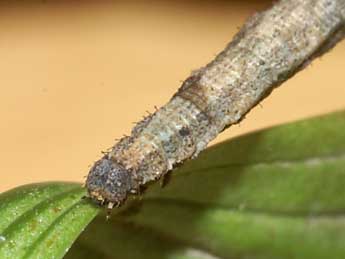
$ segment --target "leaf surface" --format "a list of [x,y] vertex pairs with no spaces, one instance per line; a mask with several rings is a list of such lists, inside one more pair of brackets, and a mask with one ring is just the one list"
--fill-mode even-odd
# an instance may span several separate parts
[[[99,214],[79,237],[65,257],[70,258],[102,258],[141,259],[145,258],[194,259],[227,258],[266,259],[345,258],[345,111],[331,114],[255,132],[219,144],[209,148],[196,159],[189,161],[172,172],[169,183],[163,188],[158,183],[151,185],[141,199],[129,199],[125,206],[113,210],[111,220],[107,221],[104,213]],[[87,200],[80,200],[86,194],[79,184],[63,183],[49,183],[20,187],[0,195],[0,258],[61,258],[71,246],[76,238],[100,210]]]

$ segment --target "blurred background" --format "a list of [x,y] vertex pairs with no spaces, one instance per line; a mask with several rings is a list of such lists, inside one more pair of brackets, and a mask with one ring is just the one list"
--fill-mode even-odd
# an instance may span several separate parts
[[[0,192],[22,184],[52,180],[82,181],[92,163],[101,156],[101,151],[113,145],[115,139],[129,133],[134,121],[140,120],[147,111],[153,111],[155,106],[161,106],[170,98],[190,72],[206,64],[220,51],[238,30],[248,16],[269,6],[272,1],[199,1],[58,1],[0,1],[0,86],[1,90],[0,101]],[[345,65],[345,41],[331,52],[315,62],[277,90],[259,106],[253,110],[241,124],[232,127],[218,137],[213,143],[254,130],[345,108],[345,82],[343,76]]]

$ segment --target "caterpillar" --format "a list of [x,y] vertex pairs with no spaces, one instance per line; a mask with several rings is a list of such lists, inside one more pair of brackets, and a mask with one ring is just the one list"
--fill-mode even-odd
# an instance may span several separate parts
[[122,205],[129,195],[139,195],[141,190],[147,183],[160,179],[177,165],[190,158],[194,158],[221,132],[230,126],[241,121],[250,110],[263,99],[276,87],[310,63],[312,59],[326,52],[345,36],[345,0],[282,0],[275,4],[272,8],[257,14],[250,18],[221,53],[210,63],[194,72],[184,82],[168,103],[138,123],[133,129],[130,136],[123,137],[98,161],[91,168],[86,181],[86,186],[89,196],[98,203],[107,205],[109,209]]

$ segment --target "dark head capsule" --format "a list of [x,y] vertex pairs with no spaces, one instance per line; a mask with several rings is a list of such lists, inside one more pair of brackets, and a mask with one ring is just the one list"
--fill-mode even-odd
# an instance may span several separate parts
[[86,185],[88,191],[90,196],[95,200],[102,204],[107,204],[111,207],[115,205],[117,206],[123,203],[126,199],[132,188],[132,183],[131,175],[124,167],[117,163],[109,159],[105,155],[105,157],[95,163],[91,169],[87,178]]

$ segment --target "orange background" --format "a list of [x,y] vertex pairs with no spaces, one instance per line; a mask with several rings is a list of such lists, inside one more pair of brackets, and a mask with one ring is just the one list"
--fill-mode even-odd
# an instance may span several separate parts
[[[52,180],[65,180],[82,181],[93,161],[100,157],[101,151],[113,145],[115,139],[130,131],[133,122],[139,120],[146,110],[153,111],[154,105],[161,106],[166,102],[192,70],[206,64],[224,47],[248,16],[269,5],[266,1],[61,1],[1,1],[0,6],[0,71],[1,76],[0,115],[0,150],[1,154],[0,169],[0,192],[24,183]],[[317,61],[277,90],[259,107],[255,108],[239,126],[235,126],[220,135],[217,141],[260,128],[310,116],[345,108],[345,90],[343,77],[345,70],[345,44],[341,43],[333,51]]]

